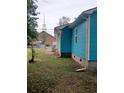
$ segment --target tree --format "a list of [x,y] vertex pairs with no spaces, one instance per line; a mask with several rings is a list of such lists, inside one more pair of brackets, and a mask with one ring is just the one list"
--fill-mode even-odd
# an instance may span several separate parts
[[68,17],[63,16],[63,17],[59,19],[59,25],[69,24],[68,23],[70,22],[70,18]]
[[33,40],[35,40],[37,38],[37,34],[36,27],[38,27],[37,22],[38,17],[37,19],[38,12],[37,14],[36,10],[38,6],[36,4],[37,1],[35,0],[27,0],[27,44],[32,46],[31,48],[32,50],[32,59],[28,61],[31,63],[35,62],[34,61],[34,58],[35,52],[33,48]]

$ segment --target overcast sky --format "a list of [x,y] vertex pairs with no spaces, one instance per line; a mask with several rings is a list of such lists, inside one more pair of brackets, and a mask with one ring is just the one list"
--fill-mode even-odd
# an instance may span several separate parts
[[[38,24],[39,25],[38,29],[41,29],[42,28],[43,20],[43,15],[45,15],[45,17],[47,29],[54,29],[55,25],[56,27],[59,21],[59,18],[63,16],[66,16],[71,18],[71,22],[75,20],[73,19],[78,16],[84,11],[86,10],[97,6],[97,0],[38,0],[38,7],[37,11],[41,13],[37,16],[39,17]],[[54,35],[54,34],[53,30],[48,30],[47,32],[53,35]],[[41,32],[41,30],[38,30],[38,32]]]

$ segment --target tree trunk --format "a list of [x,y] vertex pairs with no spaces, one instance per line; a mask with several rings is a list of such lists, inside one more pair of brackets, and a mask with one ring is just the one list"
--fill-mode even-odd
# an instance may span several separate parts
[[32,53],[32,57],[30,61],[29,59],[29,63],[35,63],[34,59],[35,57],[35,51],[33,47],[33,42],[32,44],[32,48],[31,46]]

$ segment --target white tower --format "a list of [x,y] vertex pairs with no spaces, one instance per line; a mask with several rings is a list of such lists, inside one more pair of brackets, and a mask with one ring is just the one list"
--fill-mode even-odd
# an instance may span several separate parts
[[46,31],[47,30],[45,22],[45,15],[43,18],[42,30],[42,31]]

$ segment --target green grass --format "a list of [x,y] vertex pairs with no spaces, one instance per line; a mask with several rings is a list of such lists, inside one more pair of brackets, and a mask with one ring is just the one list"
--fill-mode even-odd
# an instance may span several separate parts
[[[96,75],[95,75],[88,71],[82,72],[75,72],[75,69],[79,67],[76,62],[75,62],[70,58],[56,58],[56,56],[52,55],[45,54],[45,50],[43,49],[35,49],[36,54],[35,59],[37,62],[33,64],[29,64],[28,62],[27,77],[27,87],[28,93],[96,93],[97,84],[96,81]],[[27,58],[28,60],[31,59],[31,51],[32,50],[28,49],[28,54]]]

